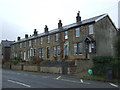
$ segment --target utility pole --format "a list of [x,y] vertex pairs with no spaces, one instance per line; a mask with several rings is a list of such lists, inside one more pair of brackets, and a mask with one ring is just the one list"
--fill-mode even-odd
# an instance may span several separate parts
[[120,0],[118,3],[118,27],[120,30]]

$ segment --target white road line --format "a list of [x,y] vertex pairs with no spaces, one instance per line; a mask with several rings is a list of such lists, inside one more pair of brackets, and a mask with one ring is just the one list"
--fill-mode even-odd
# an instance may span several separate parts
[[118,87],[118,86],[112,83],[109,83],[111,86]]
[[16,73],[19,75],[20,75],[20,73]]
[[42,78],[49,78],[49,76],[42,76]]
[[7,80],[10,82],[15,83],[21,85],[28,87],[32,87],[28,85],[23,83],[11,80]]
[[55,79],[60,79],[62,77],[60,76]]
[[80,79],[81,83],[83,83],[83,81],[84,80]]
[[71,82],[78,83],[87,84],[91,84],[89,83],[88,83],[76,81],[64,79],[59,79],[61,80]]

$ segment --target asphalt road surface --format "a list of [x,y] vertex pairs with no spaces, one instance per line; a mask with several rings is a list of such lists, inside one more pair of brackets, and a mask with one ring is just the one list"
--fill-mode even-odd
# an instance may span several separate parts
[[119,86],[117,84],[108,82],[93,81],[89,80],[85,80],[78,78],[77,78],[70,76],[63,75],[53,74],[46,73],[34,72],[17,71],[11,70],[2,70],[2,88],[119,88]]

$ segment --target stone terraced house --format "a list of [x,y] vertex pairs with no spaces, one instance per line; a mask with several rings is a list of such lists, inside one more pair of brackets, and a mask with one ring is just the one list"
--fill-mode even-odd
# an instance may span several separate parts
[[[61,61],[63,60],[68,62],[75,61],[81,61],[81,63],[86,61],[91,61],[92,56],[99,55],[109,56],[113,56],[115,55],[114,44],[115,39],[117,30],[114,24],[110,18],[107,14],[104,14],[90,18],[91,19],[81,20],[80,12],[77,13],[76,21],[75,23],[64,26],[63,27],[62,22],[63,21],[59,20],[58,26],[59,27],[53,30],[48,30],[47,24],[46,26],[45,24],[44,32],[40,34],[39,35],[36,29],[34,29],[34,34],[30,36],[27,35],[29,34],[25,34],[25,38],[21,39],[22,38],[18,37],[18,40],[11,45],[11,58],[17,57],[21,57],[24,60],[28,61],[34,58],[30,58],[33,57],[39,59],[53,61]],[[85,62],[84,65],[86,65]]]

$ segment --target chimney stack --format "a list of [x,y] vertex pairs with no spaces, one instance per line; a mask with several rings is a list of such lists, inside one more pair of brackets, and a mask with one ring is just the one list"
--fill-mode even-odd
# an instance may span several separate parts
[[18,42],[20,39],[20,37],[17,37]]
[[81,21],[80,12],[81,11],[78,11],[76,19],[76,22],[80,22]]
[[28,34],[25,34],[25,38],[28,38]]
[[62,28],[62,24],[60,19],[59,21],[58,26],[58,28]]
[[48,33],[48,29],[47,25],[45,25],[44,32],[47,33]]
[[37,35],[37,29],[34,29],[34,35]]

